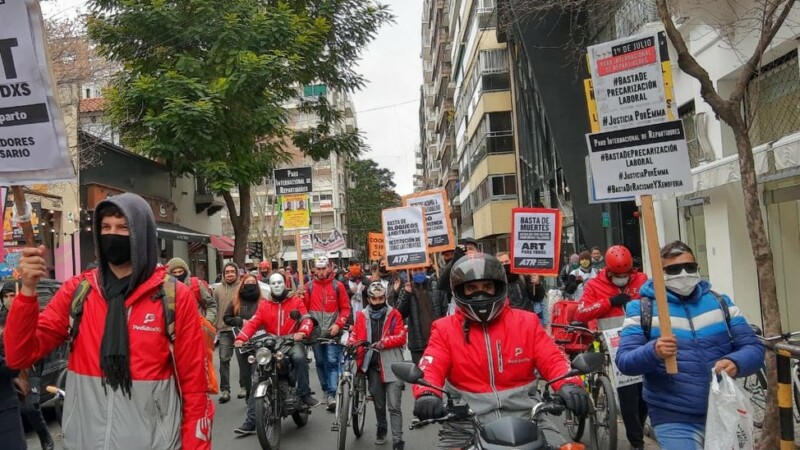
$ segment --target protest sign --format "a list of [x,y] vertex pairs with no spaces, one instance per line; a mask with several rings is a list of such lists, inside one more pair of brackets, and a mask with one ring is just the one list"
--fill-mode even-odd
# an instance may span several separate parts
[[313,234],[300,234],[300,242],[303,259],[310,259],[314,257]]
[[283,222],[283,226],[284,230],[292,230],[305,229],[309,228],[310,224],[309,198],[308,194],[298,194],[296,195],[287,195],[281,196],[281,202]]
[[454,238],[446,192],[444,189],[436,189],[408,195],[403,198],[403,206],[418,206],[423,208],[426,218],[427,245],[429,253],[451,250],[455,248],[456,243]]
[[70,180],[75,180],[75,172],[69,154],[63,118],[56,96],[45,45],[44,30],[39,2],[34,0],[17,0],[9,2],[0,1],[0,184],[18,185]]
[[675,118],[675,106],[666,92],[662,70],[662,59],[668,59],[666,48],[666,36],[662,33],[649,33],[598,44],[588,48],[590,69],[592,82],[594,105],[589,105],[597,114],[596,119],[602,131],[611,131],[633,126],[661,123]]
[[623,327],[618,327],[612,329],[604,330],[603,335],[609,355],[612,366],[612,370],[610,372],[612,382],[616,388],[622,387],[642,382],[644,377],[640,376],[631,376],[623,374],[618,368],[615,361],[616,354],[618,350],[620,341],[620,333]]
[[521,274],[558,275],[561,238],[561,212],[556,209],[534,208],[512,208],[511,261],[511,272]]
[[313,248],[315,252],[320,252],[326,254],[329,252],[341,250],[346,248],[346,242],[342,234],[337,230],[333,230],[325,240],[319,234],[315,234]]
[[649,195],[671,193],[693,189],[688,149],[681,120],[676,121],[587,135],[587,141],[595,190],[607,198],[630,197],[636,195]]
[[300,167],[294,168],[275,169],[273,173],[275,179],[276,195],[284,195],[308,193],[312,192],[312,167]]
[[368,235],[368,245],[369,261],[376,261],[380,260],[385,257],[385,248],[384,235],[381,233],[370,232]]
[[382,219],[387,259],[387,268],[393,270],[409,269],[419,267],[424,267],[430,265],[426,245],[427,239],[425,231],[425,218],[422,208],[411,206],[383,210]]

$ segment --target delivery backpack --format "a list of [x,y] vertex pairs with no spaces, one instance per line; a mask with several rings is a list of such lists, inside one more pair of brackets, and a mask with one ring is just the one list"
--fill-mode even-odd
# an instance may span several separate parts
[[[561,347],[566,354],[572,356],[587,351],[594,340],[594,336],[575,330],[570,330],[566,327],[572,324],[579,305],[581,301],[575,300],[563,299],[554,303],[551,311],[551,334],[556,344]],[[553,325],[563,325],[561,326],[552,326]]]
[[[170,345],[170,351],[175,366],[174,357],[175,325],[176,293],[177,279],[167,273],[158,291],[152,298],[161,300],[166,324],[165,329]],[[216,333],[216,328],[206,319],[198,314],[204,337],[206,360],[206,368],[208,384],[207,393],[216,394],[220,391],[216,373],[213,364],[213,356]],[[84,303],[91,289],[89,281],[84,277],[79,284],[73,294],[70,304],[69,327],[68,327],[70,351],[72,350],[72,345],[77,335],[82,316]]]
[[[644,335],[649,342],[651,335],[653,312],[652,303],[652,299],[643,296],[640,300],[640,322]],[[730,324],[731,318],[729,308],[726,301],[722,295],[712,290],[713,291],[709,291],[717,301],[725,319],[726,327],[729,339],[733,342],[733,338],[730,328]]]

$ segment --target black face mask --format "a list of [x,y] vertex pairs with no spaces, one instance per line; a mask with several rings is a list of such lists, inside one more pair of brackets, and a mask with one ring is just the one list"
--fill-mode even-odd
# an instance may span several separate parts
[[261,294],[259,285],[255,284],[246,284],[242,286],[239,294],[241,299],[248,301],[254,301],[259,299]]
[[509,264],[503,266],[508,280],[511,281],[516,281],[520,275],[511,273],[511,265]]
[[189,273],[185,272],[180,275],[175,276],[176,279],[184,283]]
[[261,272],[261,274],[262,278],[267,279],[269,278],[270,274],[270,272]]
[[385,303],[374,304],[370,303],[371,310],[378,311],[386,307],[386,303],[384,302]]
[[99,238],[100,250],[101,255],[111,264],[116,265],[122,265],[131,261],[131,251],[130,236],[114,234],[101,234]]

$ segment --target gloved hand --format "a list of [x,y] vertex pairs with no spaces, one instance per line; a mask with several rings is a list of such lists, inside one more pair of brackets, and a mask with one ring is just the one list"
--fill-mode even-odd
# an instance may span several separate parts
[[441,398],[432,394],[425,394],[416,399],[413,412],[414,415],[421,420],[425,420],[439,418],[445,416],[446,412],[445,411],[443,402]]
[[611,306],[623,306],[632,299],[629,295],[622,293],[609,298]]
[[584,417],[588,415],[590,408],[590,400],[587,392],[583,387],[570,383],[565,383],[558,392],[559,397],[563,400],[566,407],[579,417]]

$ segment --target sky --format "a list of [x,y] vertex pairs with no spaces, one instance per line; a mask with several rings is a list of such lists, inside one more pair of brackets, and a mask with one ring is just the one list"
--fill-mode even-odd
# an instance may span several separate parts
[[[375,160],[379,166],[393,170],[398,194],[403,195],[413,192],[413,176],[415,169],[415,149],[419,142],[419,128],[418,115],[420,86],[422,82],[421,35],[422,0],[379,0],[388,5],[396,18],[394,23],[384,26],[379,32],[376,39],[365,51],[358,68],[368,82],[364,89],[354,94],[353,100],[357,116],[358,127],[363,134],[370,149],[363,157]],[[64,18],[84,12],[84,0],[50,0],[42,2],[44,18]]]

